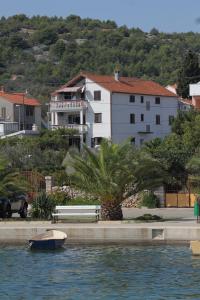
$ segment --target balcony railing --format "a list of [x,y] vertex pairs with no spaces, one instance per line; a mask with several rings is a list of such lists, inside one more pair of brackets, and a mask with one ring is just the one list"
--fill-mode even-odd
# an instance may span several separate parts
[[83,100],[69,100],[65,101],[51,101],[50,104],[50,111],[59,111],[61,112],[73,110],[80,110],[86,108],[87,108],[87,102]]
[[88,130],[87,125],[83,124],[85,125],[77,124],[66,124],[64,125],[51,125],[51,128],[54,129],[62,128],[67,129],[72,129],[76,130],[80,133],[86,133]]

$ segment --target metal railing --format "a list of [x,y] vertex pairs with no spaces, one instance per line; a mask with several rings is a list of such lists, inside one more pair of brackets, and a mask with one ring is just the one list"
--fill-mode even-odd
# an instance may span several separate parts
[[51,125],[51,129],[56,129],[61,128],[68,129],[72,129],[76,130],[80,133],[84,133],[88,131],[88,129],[87,125],[83,124],[85,125],[79,124],[67,124],[63,125]]
[[79,110],[85,108],[87,108],[87,102],[83,100],[68,100],[66,101],[51,101],[50,104],[50,111],[63,111],[74,110]]

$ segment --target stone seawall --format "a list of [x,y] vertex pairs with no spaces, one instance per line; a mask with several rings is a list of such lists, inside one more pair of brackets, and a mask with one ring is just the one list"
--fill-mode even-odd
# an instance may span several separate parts
[[200,240],[200,225],[193,222],[161,223],[156,223],[126,224],[119,222],[102,222],[91,224],[71,224],[67,223],[53,224],[49,222],[0,222],[0,245],[7,243],[12,244],[24,244],[32,237],[37,234],[39,234],[51,229],[60,230],[66,233],[68,237],[67,242],[102,243],[113,243],[111,242],[120,243],[150,243],[154,242],[163,243],[169,242],[171,243],[184,242],[192,240]]

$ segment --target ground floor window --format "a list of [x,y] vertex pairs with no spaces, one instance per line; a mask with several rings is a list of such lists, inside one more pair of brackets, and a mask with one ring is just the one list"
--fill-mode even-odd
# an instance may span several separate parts
[[94,137],[96,138],[91,138],[91,146],[92,148],[96,146],[101,144],[103,138],[101,137]]
[[169,125],[171,126],[173,124],[174,120],[174,116],[170,115],[169,118]]
[[33,124],[25,124],[25,130],[32,130],[32,128]]
[[69,138],[69,146],[71,147],[75,147],[79,149],[80,149],[80,137],[71,137],[73,138]]
[[135,145],[135,137],[132,137],[131,140],[131,145]]

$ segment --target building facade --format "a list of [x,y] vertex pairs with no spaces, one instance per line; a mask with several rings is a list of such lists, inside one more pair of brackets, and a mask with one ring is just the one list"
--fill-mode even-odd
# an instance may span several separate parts
[[91,147],[98,145],[103,137],[109,139],[116,143],[120,143],[131,137],[131,142],[138,146],[142,145],[143,143],[156,137],[162,138],[171,132],[171,122],[177,114],[178,106],[177,96],[165,88],[154,82],[135,78],[120,77],[118,72],[113,76],[104,76],[88,73],[81,73],[52,94],[50,104],[50,112],[51,116],[50,125],[52,129],[60,127],[71,128],[77,129],[80,136],[80,143],[84,142]]
[[33,125],[36,125],[39,130],[41,127],[41,105],[38,100],[37,100],[33,98],[29,98],[23,93],[9,93],[2,90],[0,92],[0,122],[15,123],[18,125],[17,128],[19,131],[22,130],[32,130]]

